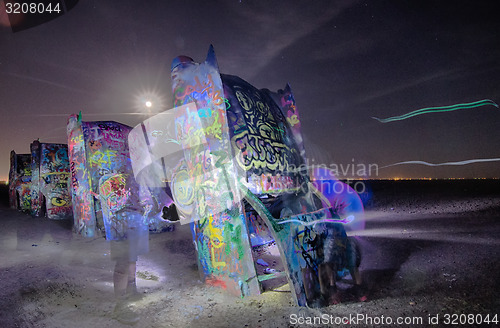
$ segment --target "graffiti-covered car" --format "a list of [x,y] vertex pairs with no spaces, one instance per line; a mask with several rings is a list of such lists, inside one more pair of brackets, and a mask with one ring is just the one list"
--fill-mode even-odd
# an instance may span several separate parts
[[30,146],[31,150],[32,171],[31,190],[31,214],[34,216],[45,216],[50,219],[68,219],[72,217],[72,212],[71,196],[69,190],[68,179],[70,174],[70,170],[68,156],[68,144],[42,143],[36,139]]
[[[103,176],[131,174],[132,170],[127,137],[132,128],[124,124],[112,121],[96,121],[90,122],[82,121],[81,113],[77,115],[71,115],[68,120],[67,131],[68,136],[71,190],[73,200],[72,204],[74,215],[74,230],[83,236],[92,237],[97,233],[105,234],[105,227],[99,193],[99,181]],[[153,208],[149,216],[149,229],[153,232],[160,232],[168,229],[167,224],[162,218],[162,208],[171,204],[170,199],[161,188],[157,188],[151,193]]]
[[31,194],[30,190],[31,178],[31,154],[17,154],[12,149],[10,156],[9,186],[9,204],[11,208],[29,212],[31,208]]
[[16,154],[13,150],[11,153],[11,165],[9,179],[10,207],[22,210],[36,217],[42,216],[52,219],[66,219],[71,218],[72,214],[71,199],[68,186],[69,169],[68,154],[68,148],[66,144],[44,143],[36,140],[30,144],[30,154]]
[[181,56],[173,60],[171,73],[174,102],[174,108],[143,122],[129,134],[135,176],[157,176],[168,181],[181,221],[190,223],[201,275],[206,283],[222,287],[237,295],[244,296],[258,294],[261,290],[260,282],[268,278],[257,274],[252,255],[250,229],[256,230],[254,222],[263,222],[278,247],[292,291],[293,298],[301,306],[321,306],[329,303],[332,286],[322,267],[330,267],[330,260],[341,270],[345,263],[337,260],[344,255],[335,245],[347,246],[347,239],[339,212],[312,183],[305,162],[305,152],[300,129],[300,120],[290,85],[277,92],[256,88],[239,77],[220,73],[212,46],[204,63],[197,63],[189,57]]

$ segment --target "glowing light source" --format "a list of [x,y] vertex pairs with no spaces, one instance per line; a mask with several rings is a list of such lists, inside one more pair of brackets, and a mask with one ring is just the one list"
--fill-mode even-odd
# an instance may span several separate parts
[[499,105],[493,101],[488,99],[478,101],[469,103],[465,103],[447,106],[437,107],[432,107],[424,108],[410,112],[406,114],[382,119],[375,117],[371,117],[376,120],[382,123],[386,123],[394,121],[402,120],[410,118],[419,115],[429,113],[445,112],[458,110],[463,109],[474,108],[482,106],[491,105],[499,108]]
[[165,98],[160,91],[148,89],[142,89],[134,95],[133,107],[136,113],[149,115],[166,109],[167,102]]
[[[335,222],[343,223],[347,231],[356,231],[363,230],[365,225],[364,218],[364,209],[363,204],[357,191],[347,184],[341,181],[337,180],[332,170],[321,167],[315,167],[311,173],[312,181],[312,185],[325,197],[328,202],[323,204],[326,208],[333,207],[339,216],[338,220],[328,222]],[[365,192],[364,185],[363,186],[363,192]]]

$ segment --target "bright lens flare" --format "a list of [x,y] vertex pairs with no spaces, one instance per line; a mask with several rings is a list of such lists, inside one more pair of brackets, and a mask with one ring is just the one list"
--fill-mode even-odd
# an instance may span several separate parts
[[166,109],[167,102],[163,94],[158,91],[152,90],[146,90],[144,89],[139,91],[134,95],[133,102],[133,107],[136,113],[144,114],[149,115],[159,112]]

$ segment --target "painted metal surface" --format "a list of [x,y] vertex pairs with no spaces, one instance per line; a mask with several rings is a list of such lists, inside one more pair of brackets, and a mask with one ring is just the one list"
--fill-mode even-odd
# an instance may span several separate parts
[[31,151],[32,170],[31,191],[31,214],[34,216],[45,216],[51,219],[67,219],[72,217],[72,213],[71,196],[69,190],[68,180],[70,175],[70,169],[68,157],[68,146],[64,144],[42,143],[37,140],[30,145]]
[[149,215],[152,209],[151,197],[148,189],[137,184],[132,174],[106,174],[100,178],[99,185],[99,194],[102,210],[106,236],[106,240],[124,240],[128,238],[128,233],[132,230],[140,230],[147,235],[149,228]]
[[45,213],[42,213],[42,204],[44,204],[44,199],[43,195],[40,191],[41,187],[40,184],[40,141],[36,140],[30,144],[31,158],[32,181],[30,186],[31,190],[31,215],[37,217],[41,216],[42,214],[45,215]]
[[10,161],[9,182],[9,203],[11,208],[29,212],[31,208],[31,193],[30,188],[32,171],[31,173],[31,154],[16,154],[15,151],[11,151]]
[[[254,282],[255,269],[251,255],[246,218],[257,216],[264,221],[277,244],[291,284],[293,297],[300,306],[322,306],[329,297],[321,287],[329,277],[321,277],[319,268],[336,262],[343,263],[342,246],[346,239],[340,217],[327,199],[312,185],[305,162],[305,152],[300,129],[300,120],[294,98],[289,85],[275,93],[265,89],[259,90],[238,77],[220,74],[214,52],[211,47],[206,61],[199,64],[184,56],[177,57],[172,64],[172,73],[176,140],[183,149],[184,157],[173,171],[171,186],[176,204],[182,216],[192,222],[193,237],[197,250],[199,267],[206,282],[223,286],[244,296],[250,294],[246,290],[258,291],[258,288],[241,288]],[[245,214],[244,203],[250,207]]]
[[99,179],[106,174],[131,172],[131,167],[127,142],[128,133],[132,128],[123,124],[111,121],[86,122],[81,120],[81,116],[71,115],[68,122],[68,140],[70,156],[70,162],[72,181],[73,208],[74,216],[74,227],[76,232],[88,237],[93,237],[98,229],[104,230],[100,202],[98,198],[99,192]]
[[232,153],[223,87],[212,47],[204,63],[199,64],[187,57],[177,57],[172,64],[172,75],[174,102],[175,128],[177,140],[183,149],[184,157],[171,178],[171,186],[176,204],[183,218],[191,223],[193,238],[197,251],[199,268],[205,281],[209,284],[221,286],[234,294],[243,296],[261,293],[252,257],[249,238],[237,182],[238,172]]
[[[304,162],[302,148],[303,144],[298,144],[294,134],[300,134],[297,122],[293,130],[286,115],[280,105],[287,98],[293,98],[289,85],[286,92],[280,89],[277,94],[265,89],[259,90],[240,78],[235,76],[221,74],[226,102],[231,144],[234,157],[238,164],[240,175],[245,177],[248,188],[255,194],[273,194],[298,191],[305,180],[303,172],[297,170]],[[298,114],[293,118],[298,122]],[[294,112],[298,113],[294,105]]]
[[9,176],[9,197],[10,207],[25,211],[33,216],[45,216],[51,219],[66,219],[72,217],[71,199],[68,188],[69,166],[67,149],[67,145],[63,144],[42,143],[37,140],[30,144],[30,154],[17,155],[13,150],[11,153],[11,166]]
[[91,186],[91,181],[88,169],[87,154],[85,148],[85,143],[81,118],[81,115],[71,115],[68,120],[67,128],[69,155],[71,178],[72,206],[73,206],[74,228],[75,232],[87,237],[94,237],[96,233],[96,217],[94,203]]
[[[68,131],[69,157],[71,172],[74,220],[74,227],[76,232],[88,237],[93,237],[98,231],[105,232],[105,225],[99,192],[99,180],[106,175],[126,175],[133,174],[128,142],[128,136],[132,128],[126,125],[112,121],[106,121],[86,122],[81,120],[81,115],[71,115],[68,121]],[[153,214],[149,215],[149,229],[154,232],[161,232],[167,225],[161,217],[163,206],[168,206],[171,202],[163,189],[157,188],[150,193]]]

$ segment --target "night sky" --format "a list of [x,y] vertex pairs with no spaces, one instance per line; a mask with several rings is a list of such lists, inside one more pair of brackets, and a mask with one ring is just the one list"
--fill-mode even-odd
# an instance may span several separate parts
[[[420,115],[403,120],[381,123],[371,117],[386,118],[401,115],[422,108],[453,105],[488,99],[500,104],[500,21],[497,9],[498,1],[402,1],[306,0],[302,1],[242,0],[199,1],[189,0],[136,1],[82,0],[66,14],[43,25],[13,33],[0,0],[0,180],[8,180],[10,150],[28,154],[30,143],[39,137],[41,142],[67,143],[66,122],[69,115],[81,111],[84,121],[111,120],[134,126],[154,114],[173,107],[169,66],[177,55],[187,55],[199,62],[204,61],[210,44],[214,46],[221,72],[239,76],[258,88],[267,88],[276,92],[290,82],[301,118],[307,156],[311,163],[338,167],[340,178],[359,177],[358,171],[371,165],[379,167],[367,178],[500,178],[500,161],[432,167],[420,164],[405,164],[383,167],[405,161],[421,161],[439,163],[500,158],[500,109],[492,105],[454,111]],[[154,106],[147,110],[143,104],[144,99],[152,99]]]

